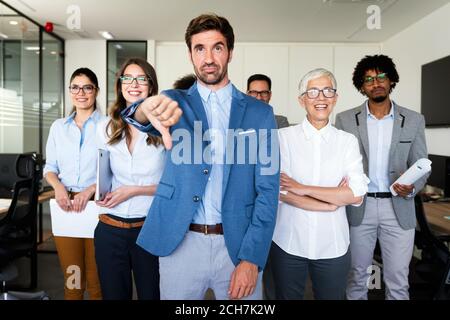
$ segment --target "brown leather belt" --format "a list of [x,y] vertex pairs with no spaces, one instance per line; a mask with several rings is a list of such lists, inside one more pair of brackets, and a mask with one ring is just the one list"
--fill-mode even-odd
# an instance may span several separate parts
[[206,234],[204,235],[213,234],[223,234],[223,229],[222,224],[210,225],[194,224],[190,224],[189,229],[191,231],[202,233]]
[[[76,192],[68,191],[68,195],[70,200],[74,200],[74,196],[75,196],[81,192]],[[89,200],[93,201],[94,200],[94,196],[95,196],[94,194]]]
[[131,223],[122,221],[116,220],[110,217],[105,214],[100,214],[99,216],[99,220],[104,223],[108,225],[120,228],[128,229],[142,227],[144,223],[144,221],[135,222]]
[[73,200],[75,195],[79,194],[81,192],[76,192],[68,191],[68,195],[70,200]]

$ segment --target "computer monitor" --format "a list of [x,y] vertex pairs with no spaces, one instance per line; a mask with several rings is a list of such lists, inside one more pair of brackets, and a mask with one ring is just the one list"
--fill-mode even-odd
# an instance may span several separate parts
[[450,197],[450,157],[446,156],[429,154],[429,158],[432,162],[432,170],[431,174],[428,179],[427,184],[441,189],[444,191],[444,197]]

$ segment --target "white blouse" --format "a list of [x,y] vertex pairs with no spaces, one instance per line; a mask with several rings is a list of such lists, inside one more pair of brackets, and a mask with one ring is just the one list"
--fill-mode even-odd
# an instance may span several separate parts
[[[337,187],[341,181],[343,177],[348,177],[349,185],[355,197],[362,196],[367,192],[369,180],[364,173],[362,160],[357,139],[351,134],[337,129],[330,124],[320,130],[315,129],[306,118],[302,124],[280,129],[279,133],[281,160],[281,171],[302,184],[314,186],[331,187]],[[311,259],[327,259],[341,257],[347,252],[349,244],[349,229],[345,207],[339,207],[335,212],[320,212],[304,210],[280,201],[278,209],[277,219],[273,239],[276,244],[289,254]]]
[[[164,164],[165,150],[162,144],[157,147],[153,145],[147,145],[146,140],[148,135],[140,131],[132,154],[130,154],[125,138],[116,144],[112,145],[108,144],[109,138],[106,134],[106,127],[110,119],[108,117],[97,126],[97,141],[98,148],[104,149],[110,151],[110,163],[113,174],[112,185],[112,192],[121,186],[148,186],[158,184],[164,168]],[[154,197],[141,195],[132,197],[113,208],[101,208],[101,213],[109,213],[124,218],[137,218],[146,217]]]

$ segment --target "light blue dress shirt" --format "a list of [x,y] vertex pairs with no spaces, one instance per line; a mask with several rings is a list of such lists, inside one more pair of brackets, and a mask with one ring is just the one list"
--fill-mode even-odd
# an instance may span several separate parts
[[83,190],[96,182],[97,145],[96,144],[96,128],[98,123],[105,118],[97,109],[91,115],[84,123],[81,131],[77,126],[74,120],[76,113],[73,113],[68,117],[56,120],[51,126],[46,146],[46,164],[44,168],[44,176],[49,172],[55,173],[68,191],[79,192]]
[[232,86],[230,81],[226,86],[215,92],[203,86],[197,81],[197,89],[201,97],[207,117],[211,141],[211,154],[212,166],[211,173],[206,188],[199,207],[193,219],[193,223],[212,225],[217,224],[222,222],[221,214],[222,202],[223,165],[225,160],[226,132],[229,126],[229,122],[231,109],[232,95]]
[[369,176],[370,182],[368,188],[368,192],[390,192],[389,187],[390,187],[389,174],[389,155],[391,144],[394,120],[394,104],[391,103],[390,113],[381,119],[378,119],[371,113],[366,102],[367,114],[367,124],[369,143]]

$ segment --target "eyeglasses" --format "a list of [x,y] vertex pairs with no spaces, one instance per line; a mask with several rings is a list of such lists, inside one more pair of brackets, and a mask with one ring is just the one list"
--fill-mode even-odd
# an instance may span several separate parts
[[387,78],[387,73],[380,73],[373,77],[372,76],[368,76],[364,78],[364,83],[369,85],[373,84],[375,79],[377,79],[378,82],[383,83]]
[[136,79],[136,82],[140,85],[149,85],[149,78],[144,76],[135,77],[127,76],[120,76],[121,83],[124,84],[132,84]]
[[85,94],[90,94],[97,88],[93,85],[86,85],[79,87],[81,86],[75,85],[71,85],[73,86],[69,86],[70,92],[73,94],[78,94],[82,89]]
[[270,95],[271,91],[266,90],[262,91],[250,90],[246,93],[249,95],[256,98],[259,94],[262,98],[267,99]]
[[316,88],[312,88],[305,91],[302,95],[304,95],[306,94],[308,98],[313,99],[318,98],[321,91],[325,98],[333,98],[336,94],[336,89],[327,87],[321,90],[320,90]]

